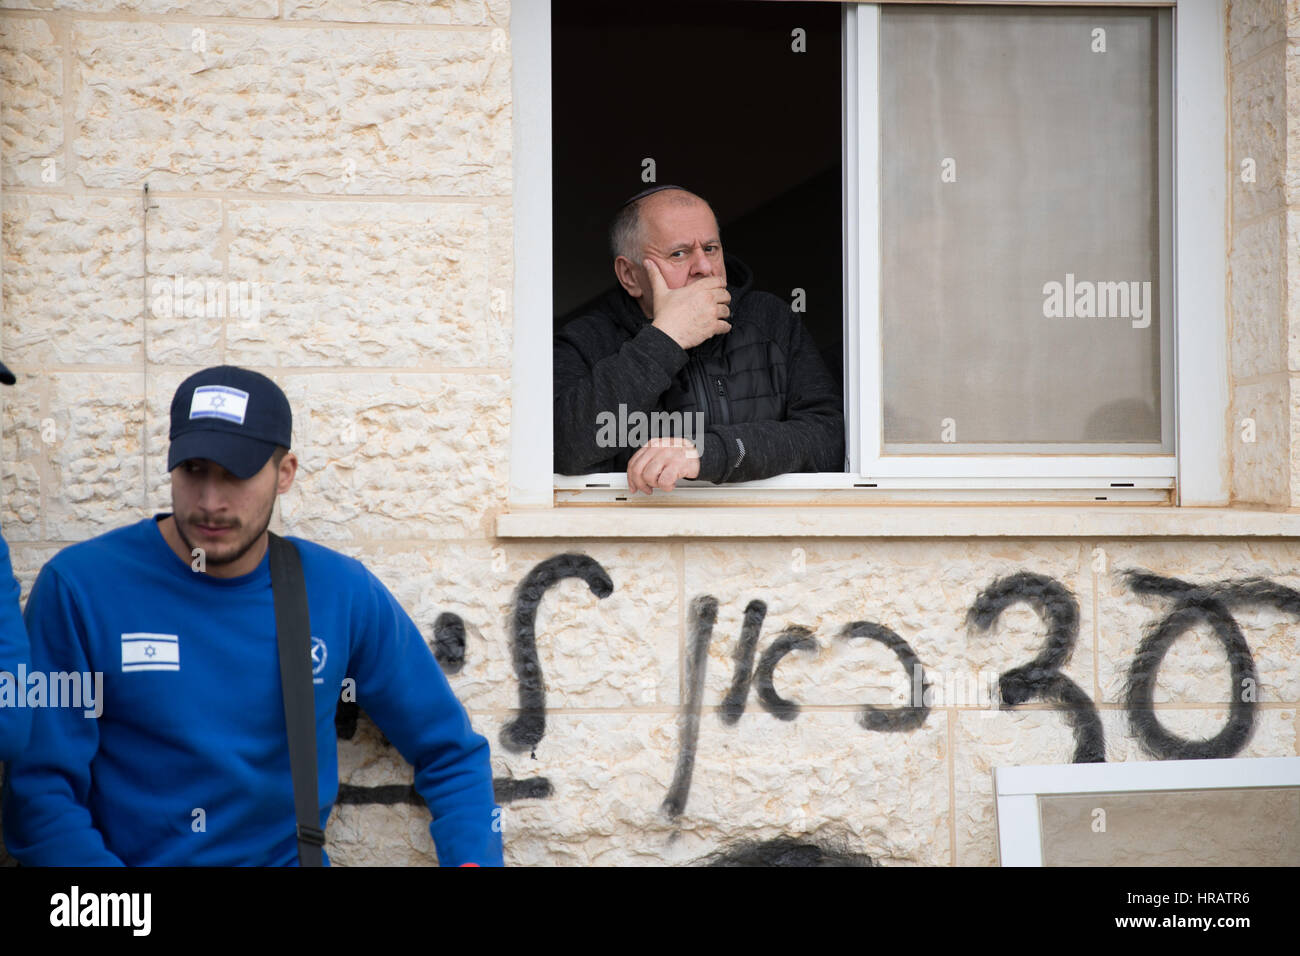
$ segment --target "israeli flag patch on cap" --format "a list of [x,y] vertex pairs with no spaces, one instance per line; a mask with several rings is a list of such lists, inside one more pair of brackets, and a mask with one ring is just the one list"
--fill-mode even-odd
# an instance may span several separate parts
[[188,419],[209,418],[218,418],[242,425],[244,423],[249,393],[238,389],[221,385],[195,387]]

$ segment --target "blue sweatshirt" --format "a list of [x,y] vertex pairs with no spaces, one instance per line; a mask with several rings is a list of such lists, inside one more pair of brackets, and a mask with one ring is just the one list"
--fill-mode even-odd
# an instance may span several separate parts
[[[32,720],[32,709],[20,705],[26,703],[26,688],[20,686],[20,675],[30,668],[28,637],[20,608],[20,588],[12,572],[9,549],[4,539],[0,535],[0,760],[10,760],[23,751],[29,737]],[[18,698],[19,692],[24,695],[21,702]]]
[[[4,834],[9,850],[24,865],[297,865],[295,819],[268,558],[247,575],[225,580],[194,571],[171,550],[157,527],[162,514],[63,550],[42,569],[25,609],[35,670],[103,672],[103,713],[97,720],[67,706],[36,711],[30,747],[7,771]],[[355,679],[356,700],[415,769],[414,784],[434,815],[430,828],[441,865],[501,865],[502,845],[495,818],[488,743],[472,727],[419,631],[387,589],[358,561],[295,537],[307,584],[312,640],[321,829],[325,828],[338,788],[335,712],[345,678]]]

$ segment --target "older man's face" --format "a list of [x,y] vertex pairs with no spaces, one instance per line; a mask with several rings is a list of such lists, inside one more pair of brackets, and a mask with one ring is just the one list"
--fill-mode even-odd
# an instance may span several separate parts
[[[677,197],[653,196],[642,205],[641,216],[645,236],[644,257],[652,259],[658,267],[669,289],[675,289],[710,276],[726,279],[722,245],[715,217],[707,204],[697,201],[685,204]],[[649,296],[652,286],[641,263],[637,261],[638,278]]]

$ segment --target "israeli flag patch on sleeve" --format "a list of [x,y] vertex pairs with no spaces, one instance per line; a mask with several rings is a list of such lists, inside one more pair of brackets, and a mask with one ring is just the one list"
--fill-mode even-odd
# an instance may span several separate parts
[[223,385],[198,386],[193,393],[189,416],[191,420],[201,418],[218,418],[242,425],[244,423],[249,395],[246,391]]

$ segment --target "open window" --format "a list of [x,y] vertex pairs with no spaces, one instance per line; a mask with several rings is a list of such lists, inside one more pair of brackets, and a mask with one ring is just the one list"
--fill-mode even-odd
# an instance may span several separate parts
[[701,194],[715,210],[726,252],[744,261],[755,275],[755,287],[790,301],[835,375],[842,375],[843,289],[842,267],[841,16],[836,4],[697,2],[681,9],[685,24],[649,16],[647,6],[595,0],[552,0],[552,194],[557,214],[552,221],[553,249],[553,308],[557,330],[616,284],[606,237],[611,219],[624,200],[657,182],[680,184]]
[[[1177,64],[1222,60],[1222,29],[1215,10],[1186,4],[872,4],[719,0],[674,7],[542,0],[519,4],[514,16],[549,30],[550,42],[516,58],[517,119],[544,91],[524,88],[546,64],[549,165],[532,174],[547,189],[545,222],[521,222],[530,204],[516,199],[517,256],[547,254],[548,332],[614,283],[605,233],[612,210],[649,181],[682,183],[711,200],[726,249],[751,265],[761,287],[795,303],[828,365],[842,375],[848,460],[845,473],[789,475],[729,487],[689,481],[653,504],[778,500],[850,502],[984,500],[1186,503],[1212,496],[1224,448],[1225,366],[1222,76],[1209,69],[1178,71]],[[538,502],[545,482],[555,503],[629,500],[623,475],[528,477]],[[529,404],[550,395],[550,382],[530,372]],[[516,404],[530,422],[550,421]],[[532,56],[534,77],[517,75]]]

